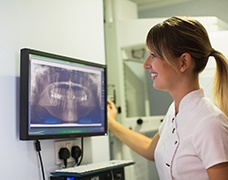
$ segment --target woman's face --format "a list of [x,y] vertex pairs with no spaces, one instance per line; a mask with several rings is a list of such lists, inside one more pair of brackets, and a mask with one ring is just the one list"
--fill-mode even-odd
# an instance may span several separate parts
[[151,79],[153,80],[153,85],[155,89],[157,89],[171,92],[176,86],[178,81],[179,77],[177,70],[175,70],[173,66],[164,60],[161,59],[155,56],[153,52],[150,52],[149,56],[147,58],[144,63],[144,68],[149,71],[151,75]]

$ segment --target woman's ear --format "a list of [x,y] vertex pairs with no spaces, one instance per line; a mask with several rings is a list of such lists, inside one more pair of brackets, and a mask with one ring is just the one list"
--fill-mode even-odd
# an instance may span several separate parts
[[190,67],[192,63],[192,58],[190,54],[188,53],[183,53],[180,58],[180,70],[181,72],[185,72]]

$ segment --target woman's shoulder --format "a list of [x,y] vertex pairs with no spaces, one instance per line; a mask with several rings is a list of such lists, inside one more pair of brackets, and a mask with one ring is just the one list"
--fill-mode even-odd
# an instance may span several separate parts
[[202,108],[200,112],[199,110],[200,115],[199,116],[200,118],[198,119],[199,121],[196,127],[195,128],[195,134],[199,134],[203,135],[205,132],[205,134],[214,133],[226,133],[228,138],[228,119],[224,113],[214,104],[209,100],[207,98],[206,100],[204,99],[200,105],[199,103],[199,107],[201,104]]

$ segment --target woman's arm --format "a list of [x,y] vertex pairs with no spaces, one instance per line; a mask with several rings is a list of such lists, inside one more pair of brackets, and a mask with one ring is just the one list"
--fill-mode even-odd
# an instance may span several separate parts
[[108,101],[108,127],[111,132],[120,140],[128,146],[133,150],[141,155],[146,158],[150,160],[154,160],[154,151],[156,147],[159,137],[158,133],[155,134],[153,138],[150,138],[139,133],[131,130],[125,127],[121,124],[115,120],[116,118],[117,111],[115,105],[109,99]]
[[207,169],[207,172],[210,180],[227,180],[228,178],[228,162],[224,162],[226,163],[221,163],[213,166]]

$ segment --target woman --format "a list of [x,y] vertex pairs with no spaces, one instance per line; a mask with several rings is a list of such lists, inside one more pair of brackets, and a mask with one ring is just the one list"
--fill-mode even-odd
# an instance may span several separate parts
[[[146,43],[150,53],[144,64],[144,68],[151,73],[154,88],[169,92],[174,101],[169,108],[163,122],[158,131],[152,139],[136,132],[132,131],[115,121],[117,112],[114,104],[108,99],[108,114],[109,130],[119,139],[135,151],[150,160],[155,160],[156,165],[160,179],[165,180],[173,179],[184,180],[196,179],[197,180],[223,180],[228,179],[228,102],[228,61],[221,53],[213,49],[210,43],[208,35],[204,27],[196,20],[185,17],[171,17],[163,22],[152,27],[147,36]],[[217,62],[217,67],[214,84],[214,89],[215,105],[207,98],[204,95],[199,83],[199,73],[203,71],[207,63],[209,56],[213,56]]]

